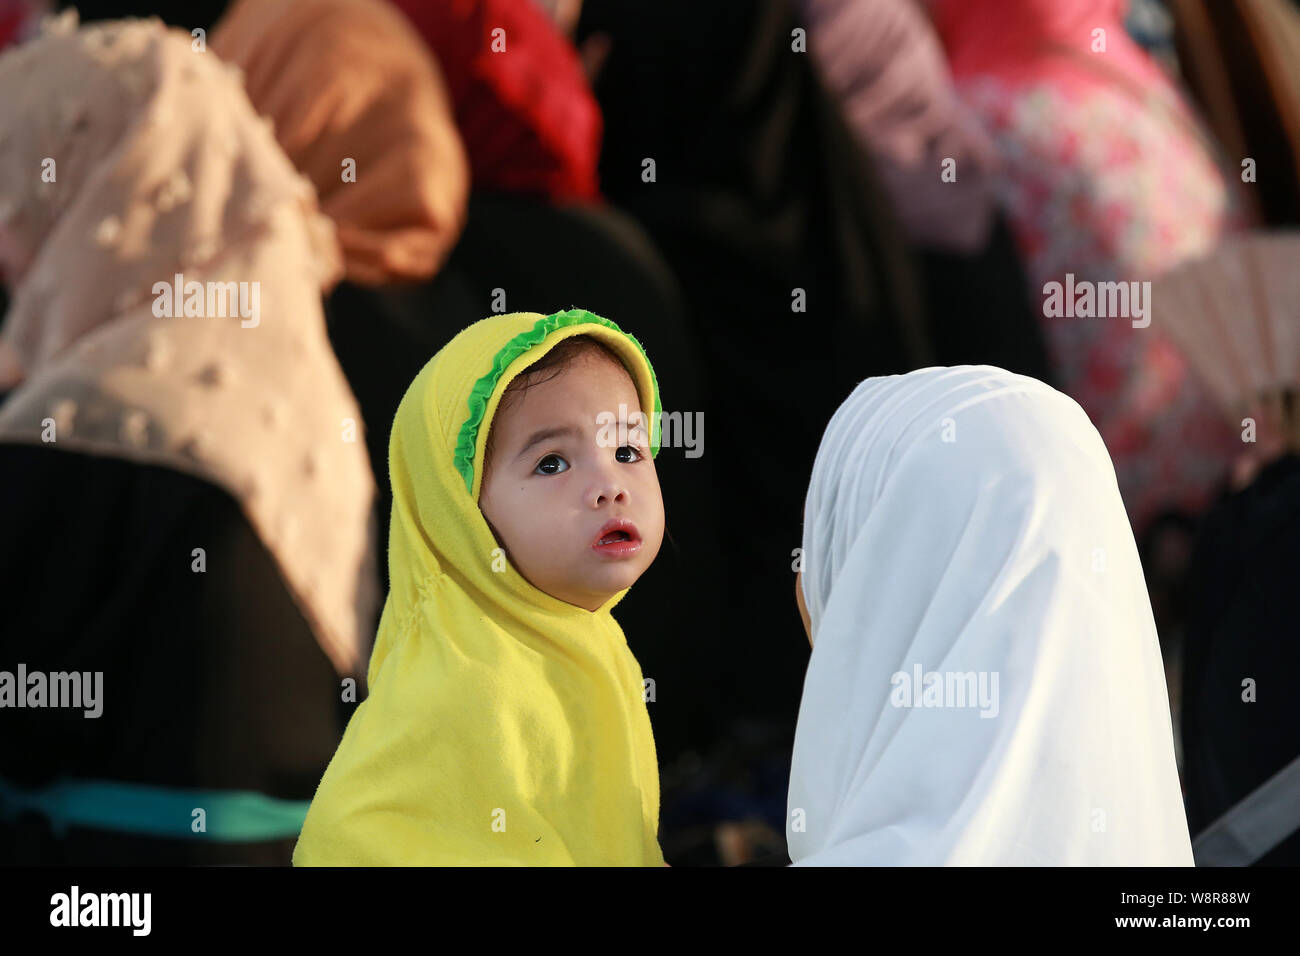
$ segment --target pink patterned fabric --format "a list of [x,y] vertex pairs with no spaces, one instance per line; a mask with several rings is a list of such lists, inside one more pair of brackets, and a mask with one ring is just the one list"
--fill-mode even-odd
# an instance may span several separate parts
[[[977,119],[964,109],[955,94],[943,50],[931,23],[914,0],[799,0],[798,7],[808,31],[809,46],[827,90],[838,100],[850,128],[875,161],[876,170],[909,237],[919,245],[971,254],[987,245],[996,212],[989,175],[998,160]],[[953,182],[938,182],[942,162],[951,157],[961,174]]]
[[[1197,122],[1159,68],[1127,37],[1122,26],[1123,2],[1051,0],[942,0],[931,8],[951,57],[959,93],[983,120],[1004,161],[997,189],[1017,237],[1037,314],[1044,315],[1044,285],[1072,273],[1076,282],[1153,281],[1163,272],[1213,249],[1226,232],[1244,225]],[[1111,454],[1131,520],[1139,530],[1162,508],[1201,509],[1243,446],[1158,324],[1136,329],[1128,317],[1043,317],[1044,326],[1064,390],[1081,404],[1100,431]],[[1093,52],[1095,29],[1105,29],[1105,52]],[[996,24],[1005,32],[996,45],[987,33]]]

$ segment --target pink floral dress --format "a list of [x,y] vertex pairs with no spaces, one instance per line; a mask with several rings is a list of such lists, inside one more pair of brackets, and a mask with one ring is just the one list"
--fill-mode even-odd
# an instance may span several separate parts
[[1011,221],[1030,281],[1030,294],[1044,327],[1063,388],[1087,411],[1109,448],[1132,523],[1140,530],[1159,510],[1202,508],[1242,446],[1239,439],[1156,322],[1142,329],[1125,317],[1047,317],[1043,285],[1072,273],[1075,281],[1150,281],[1182,262],[1209,253],[1227,230],[1242,224],[1223,177],[1183,107],[1167,91],[1149,90],[1145,97],[1106,83],[1057,83],[1048,78],[1015,83],[984,74],[959,83],[959,91],[993,135],[1004,165],[996,187]]

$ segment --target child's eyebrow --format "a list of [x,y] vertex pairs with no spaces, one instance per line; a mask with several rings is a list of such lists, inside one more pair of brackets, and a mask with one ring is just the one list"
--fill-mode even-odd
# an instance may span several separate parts
[[552,438],[561,437],[568,437],[581,441],[584,437],[584,433],[576,425],[567,425],[565,426],[549,426],[538,430],[532,434],[516,456],[516,460],[525,456],[534,445]]

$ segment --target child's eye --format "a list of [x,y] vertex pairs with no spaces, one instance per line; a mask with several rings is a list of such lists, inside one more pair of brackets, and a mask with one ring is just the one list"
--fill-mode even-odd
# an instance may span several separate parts
[[[616,449],[616,460],[625,463],[633,463],[641,460],[645,457],[641,450],[637,447],[632,445],[626,445]],[[631,452],[636,456],[629,459],[620,456],[625,452]]]
[[[549,475],[559,474],[568,469],[568,464],[561,456],[554,454],[549,454],[540,460],[534,472]],[[553,469],[549,467],[550,464],[558,464],[563,466]]]

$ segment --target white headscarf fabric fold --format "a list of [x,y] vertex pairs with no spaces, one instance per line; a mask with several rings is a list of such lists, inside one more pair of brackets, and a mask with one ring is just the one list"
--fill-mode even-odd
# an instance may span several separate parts
[[929,369],[863,381],[832,417],[818,451],[805,508],[802,585],[815,640],[798,719],[789,795],[788,842],[794,865],[1193,865],[1175,760],[1165,676],[1143,574],[1107,450],[1077,403],[1036,380],[985,366]]

